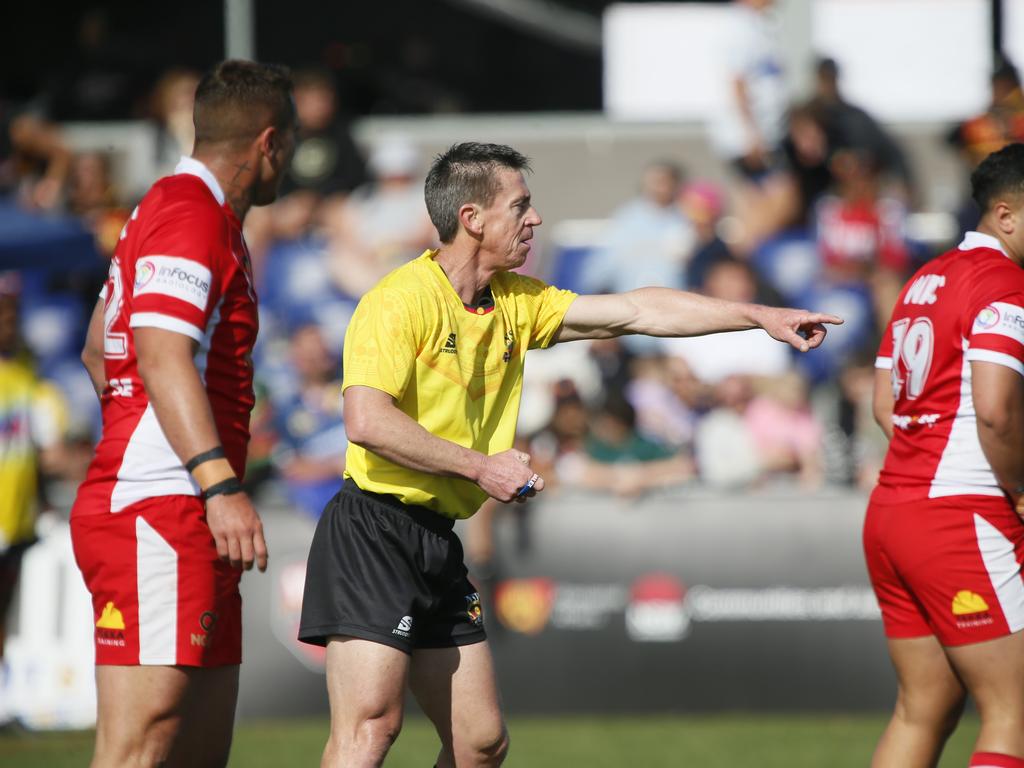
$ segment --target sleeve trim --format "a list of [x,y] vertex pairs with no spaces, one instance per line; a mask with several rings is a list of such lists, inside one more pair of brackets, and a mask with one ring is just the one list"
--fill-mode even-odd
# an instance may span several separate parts
[[342,395],[349,388],[355,386],[361,386],[371,388],[383,392],[396,400],[401,399],[401,394],[393,392],[389,390],[377,383],[373,383],[361,381],[344,381],[342,388]]
[[133,313],[130,320],[129,326],[133,328],[144,327],[153,327],[178,333],[187,336],[200,343],[202,342],[204,335],[203,331],[191,323],[174,317],[153,312]]
[[891,370],[893,366],[893,362],[891,357],[881,356],[877,356],[874,365],[875,369],[882,369]]
[[980,349],[969,349],[966,354],[966,359],[970,361],[979,361],[995,363],[1012,369],[1024,377],[1024,364],[1017,358],[1011,355],[1004,353],[990,350]]

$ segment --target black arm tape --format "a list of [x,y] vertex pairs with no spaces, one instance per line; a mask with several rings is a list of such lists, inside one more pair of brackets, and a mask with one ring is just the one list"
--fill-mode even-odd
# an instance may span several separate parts
[[226,458],[225,452],[222,446],[217,446],[209,450],[196,455],[185,464],[185,469],[190,473],[194,471],[198,466],[208,461],[220,458]]
[[236,477],[232,477],[214,484],[202,492],[202,497],[204,501],[218,495],[231,495],[243,492],[243,487],[240,481]]

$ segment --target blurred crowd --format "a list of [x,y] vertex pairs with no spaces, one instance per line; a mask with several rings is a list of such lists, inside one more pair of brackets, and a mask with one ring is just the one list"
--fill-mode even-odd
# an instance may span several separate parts
[[[568,287],[587,292],[622,291],[645,285],[673,286],[728,300],[815,307],[847,319],[814,354],[798,356],[758,331],[680,340],[627,338],[569,345],[531,354],[524,387],[519,440],[551,489],[566,488],[631,497],[689,483],[731,489],[785,481],[810,490],[827,483],[869,488],[884,456],[885,442],[869,416],[874,352],[902,281],[940,248],[911,241],[905,225],[918,197],[916,175],[899,143],[868,112],[843,98],[841,67],[828,57],[816,61],[813,96],[803,103],[786,103],[771,30],[763,17],[766,0],[745,0],[728,90],[735,107],[715,133],[728,181],[690,178],[679,160],[655,158],[624,184],[621,207],[593,214],[606,217],[602,235],[568,269],[556,242],[527,262],[536,276],[566,275]],[[438,243],[423,204],[422,179],[429,161],[401,135],[379,137],[368,152],[356,145],[329,72],[313,70],[294,73],[300,136],[280,200],[268,208],[252,210],[246,225],[260,296],[261,328],[255,362],[259,385],[247,482],[315,517],[339,485],[345,450],[341,352],[346,325],[361,295],[390,270]],[[47,264],[47,245],[33,244],[32,264],[9,256],[19,244],[0,244],[0,309],[11,331],[0,346],[0,372],[15,366],[38,383],[35,407],[46,429],[18,431],[8,393],[0,391],[0,471],[13,454],[14,436],[36,440],[48,503],[63,507],[70,499],[98,435],[98,407],[77,355],[107,261],[135,201],[116,187],[112,154],[70,151],[59,127],[38,110],[0,103],[0,216],[41,233],[70,216],[87,235],[95,258],[73,270]],[[1003,61],[992,75],[990,107],[950,131],[950,151],[961,154],[965,176],[984,155],[1011,141],[1024,141],[1024,98],[1015,67]],[[159,78],[148,104],[158,135],[156,167],[168,172],[192,144],[191,108],[197,73],[178,69]],[[967,202],[955,214],[962,230],[974,226],[977,214]]]

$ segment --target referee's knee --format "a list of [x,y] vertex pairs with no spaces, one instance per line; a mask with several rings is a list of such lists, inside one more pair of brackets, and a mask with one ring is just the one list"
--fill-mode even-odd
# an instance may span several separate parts
[[468,746],[472,754],[467,764],[481,768],[493,768],[502,764],[506,758],[509,750],[510,741],[507,729],[502,722],[499,729],[491,731],[484,731],[474,734]]

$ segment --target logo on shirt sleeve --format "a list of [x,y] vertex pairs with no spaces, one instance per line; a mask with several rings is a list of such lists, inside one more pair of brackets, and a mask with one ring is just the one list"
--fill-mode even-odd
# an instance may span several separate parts
[[1004,336],[1013,339],[1019,343],[1024,344],[1024,307],[1003,302],[994,302],[981,310],[975,318],[972,328],[972,334],[992,334]]
[[162,295],[188,302],[201,310],[205,310],[208,301],[212,280],[212,272],[198,262],[180,257],[164,256],[147,256],[137,262],[133,295],[137,297],[148,294]]

